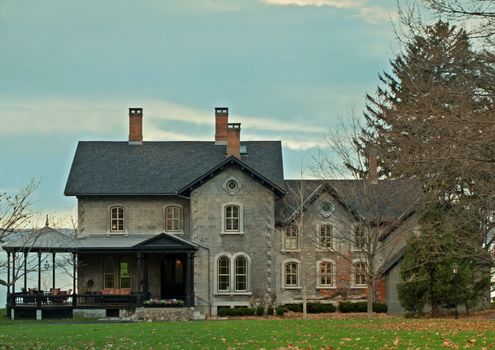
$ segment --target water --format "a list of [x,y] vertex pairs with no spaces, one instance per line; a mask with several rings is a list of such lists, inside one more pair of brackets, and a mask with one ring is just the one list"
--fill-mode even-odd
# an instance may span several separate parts
[[[52,259],[51,254],[42,254],[42,263],[41,286],[42,290],[47,291],[52,287],[52,269],[51,265]],[[37,260],[37,253],[30,253],[28,260],[28,268],[37,270],[32,272],[28,273],[27,284],[27,288],[37,288],[38,286]],[[56,287],[65,290],[72,288],[72,277],[66,273],[62,268],[56,267]],[[0,285],[0,308],[4,307],[6,303],[6,299],[7,287]],[[0,265],[7,261],[7,253],[0,248]],[[16,283],[16,291],[19,292],[24,285],[24,280],[22,276]],[[7,274],[6,269],[0,269],[0,278],[6,280],[7,278]],[[62,262],[63,258],[63,254],[58,254],[59,258],[57,259],[58,263]],[[45,270],[45,263],[49,264],[48,270]]]

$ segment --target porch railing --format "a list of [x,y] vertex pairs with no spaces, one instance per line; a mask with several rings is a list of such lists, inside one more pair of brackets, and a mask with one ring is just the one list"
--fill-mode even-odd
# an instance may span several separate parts
[[9,308],[27,306],[25,307],[58,306],[92,306],[96,307],[113,306],[124,306],[126,307],[139,306],[141,299],[139,294],[119,295],[85,294],[73,294],[64,296],[44,294],[36,295],[20,293],[11,294],[13,293],[7,295],[7,307]]

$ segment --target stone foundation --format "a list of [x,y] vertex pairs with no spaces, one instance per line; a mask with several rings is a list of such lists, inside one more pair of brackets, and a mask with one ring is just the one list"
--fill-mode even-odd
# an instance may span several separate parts
[[192,307],[174,308],[150,308],[143,307],[139,308],[136,308],[135,313],[131,317],[132,320],[137,321],[146,321],[150,322],[155,321],[188,321],[192,320],[205,319],[202,315]]

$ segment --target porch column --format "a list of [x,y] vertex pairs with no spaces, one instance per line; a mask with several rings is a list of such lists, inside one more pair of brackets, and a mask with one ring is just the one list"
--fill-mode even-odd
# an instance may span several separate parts
[[138,304],[142,303],[143,296],[142,291],[142,273],[143,275],[142,266],[142,256],[141,252],[136,254],[137,262],[136,276],[137,282],[138,302]]
[[146,253],[144,253],[143,256],[143,295],[146,297],[144,298],[148,298],[148,263],[149,255]]
[[28,272],[27,267],[28,256],[28,252],[24,252],[24,290],[26,294],[27,292],[27,276]]
[[10,252],[7,252],[7,295],[11,294],[10,293]]
[[52,289],[54,290],[56,287],[56,283],[55,266],[55,260],[56,254],[54,251],[52,254]]
[[73,285],[72,298],[72,302],[73,306],[76,306],[77,304],[76,289],[76,281],[77,263],[77,254],[75,253],[74,252],[72,257],[73,269]]
[[185,288],[186,298],[185,302],[186,306],[194,306],[194,254],[192,253],[187,253],[186,258],[186,269]]

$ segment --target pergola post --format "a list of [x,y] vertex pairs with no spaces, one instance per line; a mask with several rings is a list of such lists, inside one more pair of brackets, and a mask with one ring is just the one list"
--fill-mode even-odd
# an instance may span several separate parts
[[52,289],[53,291],[56,287],[56,283],[55,266],[55,252],[53,252],[52,255]]
[[28,255],[28,251],[24,252],[24,293],[27,293],[27,276],[28,272],[27,267]]
[[139,303],[141,303],[143,298],[142,287],[142,277],[143,273],[142,268],[142,255],[141,253],[137,253],[136,255],[137,261],[137,271],[136,275],[137,279],[138,302]]
[[7,252],[7,295],[11,294],[10,293],[10,260],[10,252]]
[[[15,294],[15,280],[16,282],[15,273],[15,257],[16,255],[15,250],[12,254],[12,294]],[[15,301],[15,296],[14,299]]]
[[186,260],[186,269],[185,288],[186,298],[185,302],[186,306],[194,306],[194,287],[193,289],[194,282],[194,254],[192,253],[187,253]]

